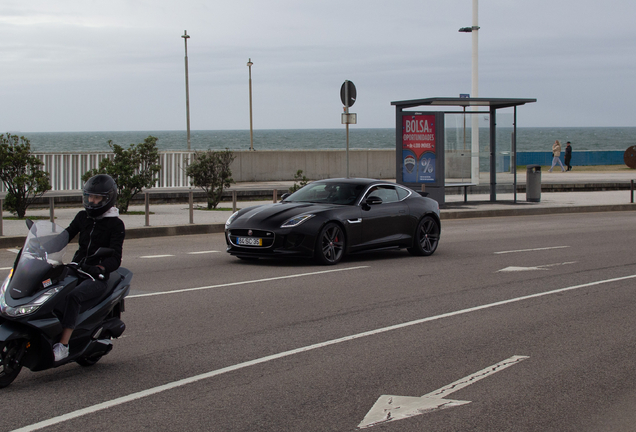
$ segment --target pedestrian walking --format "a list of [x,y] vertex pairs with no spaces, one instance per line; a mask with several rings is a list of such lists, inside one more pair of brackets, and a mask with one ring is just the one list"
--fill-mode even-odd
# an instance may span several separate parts
[[554,168],[557,163],[561,166],[562,172],[565,172],[565,168],[563,164],[560,159],[561,147],[560,141],[559,140],[555,140],[555,142],[552,147],[553,157],[553,159],[551,167],[548,172],[552,172],[553,167]]
[[569,140],[566,144],[565,152],[564,157],[564,162],[567,167],[567,171],[573,170],[572,169],[572,167],[570,163],[571,162],[572,152],[572,148],[571,143]]

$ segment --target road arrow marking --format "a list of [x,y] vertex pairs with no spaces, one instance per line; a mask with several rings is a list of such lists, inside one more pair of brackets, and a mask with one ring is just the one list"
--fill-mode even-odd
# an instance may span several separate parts
[[537,266],[527,267],[512,266],[496,271],[499,272],[514,272],[523,271],[544,270],[548,270],[549,266],[550,267],[573,264],[577,262],[566,262],[562,263],[558,263]]
[[516,364],[528,358],[528,356],[513,356],[508,359],[486,368],[423,396],[417,397],[383,395],[379,398],[357,428],[367,428],[397,420],[407,418],[442,409],[468,404],[471,401],[444,399],[444,397],[504,369]]

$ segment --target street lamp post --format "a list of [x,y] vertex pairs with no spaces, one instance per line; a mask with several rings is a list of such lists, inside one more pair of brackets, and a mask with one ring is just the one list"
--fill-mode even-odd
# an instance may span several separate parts
[[187,41],[190,37],[184,29],[184,35],[180,36],[184,38],[185,46],[185,74],[186,96],[186,107],[187,129],[187,150],[190,151],[191,149],[190,123],[189,98],[189,92],[188,69],[188,64],[187,45]]
[[249,101],[250,123],[250,151],[254,151],[253,144],[253,126],[252,103],[252,87],[251,68],[253,64],[253,62],[251,62],[251,57],[248,61],[247,65],[249,70]]
[[[464,27],[459,29],[459,32],[472,33],[472,71],[471,98],[478,98],[478,31],[480,28],[478,25],[478,0],[473,0],[472,7],[472,27]],[[479,130],[478,115],[473,113],[471,120],[471,162],[471,183],[479,184]],[[472,106],[473,112],[478,110],[478,106]]]

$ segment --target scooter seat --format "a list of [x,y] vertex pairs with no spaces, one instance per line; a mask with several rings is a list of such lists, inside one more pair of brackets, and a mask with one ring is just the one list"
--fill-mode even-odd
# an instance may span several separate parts
[[117,271],[111,272],[107,282],[107,286],[103,293],[97,298],[91,301],[87,302],[81,306],[80,313],[82,313],[100,303],[113,293],[115,288],[124,277]]

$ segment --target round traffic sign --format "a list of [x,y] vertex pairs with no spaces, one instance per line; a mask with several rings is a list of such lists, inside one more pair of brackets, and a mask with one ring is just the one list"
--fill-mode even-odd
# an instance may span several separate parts
[[[347,107],[351,107],[355,103],[356,97],[356,90],[355,86],[353,82],[346,80],[342,85],[340,91],[340,95],[342,103]],[[348,101],[347,99],[348,96]]]

